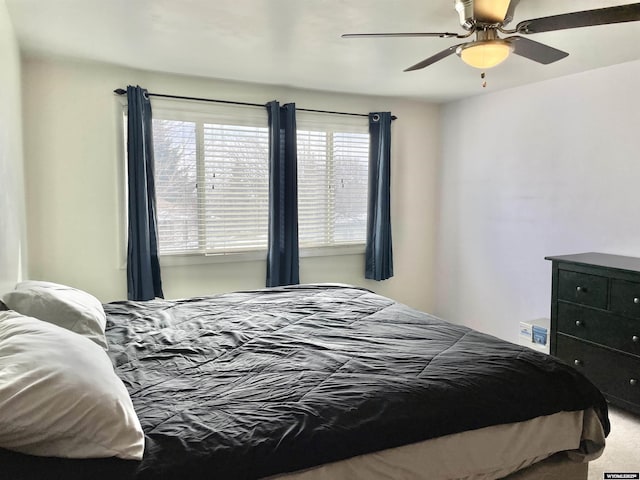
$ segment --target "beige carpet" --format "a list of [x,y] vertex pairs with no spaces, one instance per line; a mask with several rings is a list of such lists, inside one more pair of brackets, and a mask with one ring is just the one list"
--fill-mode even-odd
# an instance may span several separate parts
[[640,417],[610,405],[609,410],[609,416],[611,424],[611,432],[607,439],[607,444],[601,457],[589,464],[588,480],[604,480],[604,472],[611,473],[640,473]]

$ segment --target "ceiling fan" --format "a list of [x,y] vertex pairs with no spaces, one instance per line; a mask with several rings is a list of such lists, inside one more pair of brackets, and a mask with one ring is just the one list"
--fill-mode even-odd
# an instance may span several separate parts
[[[521,21],[512,29],[504,28],[513,18],[514,12],[520,0],[454,0],[455,8],[459,15],[460,24],[467,33],[433,32],[401,33],[357,33],[343,34],[342,38],[389,37],[419,37],[468,38],[475,33],[475,40],[454,45],[404,70],[412,71],[424,68],[455,53],[466,63],[474,67],[484,69],[492,68],[506,59],[511,52],[542,64],[549,64],[568,56],[566,52],[521,36],[544,32],[591,26],[636,21],[640,21],[640,3],[631,4],[563,14]],[[499,32],[511,36],[503,38],[499,37]]]

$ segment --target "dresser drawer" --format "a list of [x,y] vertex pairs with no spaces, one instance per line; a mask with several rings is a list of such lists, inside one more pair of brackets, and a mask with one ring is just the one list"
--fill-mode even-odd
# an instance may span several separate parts
[[562,334],[557,335],[557,356],[585,374],[599,389],[605,393],[626,401],[640,405],[640,360],[636,357],[618,353],[573,339]]
[[612,279],[611,284],[611,298],[610,309],[614,312],[638,318],[640,318],[640,283],[627,281],[616,279]]
[[626,318],[605,312],[559,301],[558,304],[557,331],[636,355],[640,357],[640,319]]
[[600,276],[564,270],[560,270],[558,282],[558,298],[572,302],[591,306],[603,309],[607,309],[607,300],[608,278]]

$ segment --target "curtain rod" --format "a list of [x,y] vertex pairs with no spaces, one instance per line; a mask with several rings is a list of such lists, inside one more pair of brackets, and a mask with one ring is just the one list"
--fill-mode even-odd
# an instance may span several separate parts
[[[175,99],[207,102],[251,106],[263,108],[265,105],[263,104],[235,101],[203,98],[162,94],[148,92],[148,96]],[[353,113],[345,112],[331,111],[312,109],[299,108],[295,107],[297,111],[301,111],[317,113],[332,114],[354,116],[368,117],[368,114]],[[127,91],[120,88],[113,91],[116,95],[125,95]],[[397,116],[392,116],[391,119],[396,120]]]

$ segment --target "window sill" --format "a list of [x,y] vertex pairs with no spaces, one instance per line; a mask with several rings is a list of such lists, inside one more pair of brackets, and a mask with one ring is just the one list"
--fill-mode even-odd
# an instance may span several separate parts
[[320,247],[304,248],[300,250],[300,258],[309,257],[317,257],[321,256],[324,257],[346,255],[365,254],[365,244],[355,244],[353,245],[347,245],[331,247]]
[[[165,267],[208,264],[258,261],[262,261],[266,260],[267,253],[264,251],[256,251],[240,253],[207,255],[201,254],[182,254],[160,255],[160,266]],[[357,244],[345,246],[304,248],[300,250],[300,258],[311,257],[325,257],[345,255],[359,255],[365,253],[365,244]]]
[[213,254],[209,255],[197,253],[195,254],[172,254],[160,256],[160,265],[164,267],[206,264],[225,263],[260,261],[266,259],[266,251],[251,251],[251,252],[220,254]]

